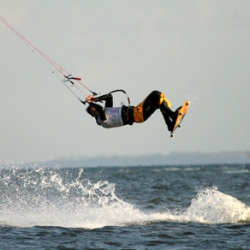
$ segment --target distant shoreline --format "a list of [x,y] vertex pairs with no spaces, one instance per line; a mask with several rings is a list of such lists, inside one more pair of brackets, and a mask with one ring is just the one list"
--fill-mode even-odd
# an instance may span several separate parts
[[237,165],[246,165],[250,164],[250,151],[226,151],[222,152],[215,152],[211,153],[197,152],[172,152],[168,154],[160,154],[140,155],[136,156],[130,155],[120,155],[106,156],[102,155],[92,156],[80,156],[64,157],[50,160],[30,161],[24,161],[20,162],[16,161],[1,161],[0,168],[24,166],[29,167],[72,167],[115,167],[158,166],[181,166],[204,165],[223,165],[221,164],[230,165],[234,164]]
[[183,152],[173,152],[169,154],[163,154],[141,155],[136,156],[126,155],[102,156],[102,155],[90,157],[88,156],[80,156],[76,157],[64,158],[52,160],[46,162],[62,165],[66,165],[87,167],[100,166],[143,166],[166,165],[180,165],[215,164],[250,164],[250,152],[246,151],[242,151],[232,152],[227,151],[225,152],[208,153],[196,152],[191,152],[187,153]]

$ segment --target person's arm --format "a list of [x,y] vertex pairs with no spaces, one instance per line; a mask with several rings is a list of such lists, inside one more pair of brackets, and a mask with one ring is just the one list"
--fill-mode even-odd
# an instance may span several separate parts
[[113,107],[113,98],[112,94],[105,94],[107,95],[103,95],[96,98],[97,101],[101,101],[104,100],[105,102],[105,107]]

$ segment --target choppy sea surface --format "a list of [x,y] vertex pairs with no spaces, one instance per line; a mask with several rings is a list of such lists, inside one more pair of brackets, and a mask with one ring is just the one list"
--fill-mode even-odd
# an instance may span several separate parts
[[62,168],[37,164],[16,164],[2,165],[0,169],[0,249],[117,249],[243,249],[250,249],[250,165],[206,165],[184,166],[157,166],[77,168],[70,166]]

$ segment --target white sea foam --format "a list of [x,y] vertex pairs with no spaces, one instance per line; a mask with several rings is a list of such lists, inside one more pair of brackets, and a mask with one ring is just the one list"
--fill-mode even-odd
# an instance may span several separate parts
[[211,189],[206,189],[199,192],[196,198],[192,200],[191,206],[186,210],[185,214],[190,221],[193,221],[209,223],[236,223],[242,220],[242,215],[248,208],[246,205],[237,199],[229,195],[223,193],[219,191],[215,188],[209,188]]
[[134,205],[124,201],[115,194],[116,189],[115,184],[104,181],[99,181],[95,182],[83,178],[83,170],[80,169],[75,176],[66,171],[63,179],[60,173],[54,171],[34,170],[27,174],[27,171],[16,171],[5,173],[2,177],[1,181],[0,224],[23,227],[40,226],[45,226],[76,227],[92,229],[107,226],[118,226],[153,223],[159,221],[168,221],[185,223],[191,222],[215,224],[220,223],[229,223],[250,222],[250,208],[242,202],[231,196],[223,193],[214,188],[210,188],[199,191],[197,195],[191,202],[189,207],[176,210],[170,210],[163,212],[153,212],[140,209]]

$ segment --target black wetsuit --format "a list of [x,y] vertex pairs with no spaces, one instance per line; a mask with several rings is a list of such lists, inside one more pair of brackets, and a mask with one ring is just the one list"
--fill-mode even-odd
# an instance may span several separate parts
[[[161,112],[170,131],[173,123],[173,119],[174,113],[170,108],[171,104],[167,98],[165,97],[164,93],[157,91],[153,91],[139,104],[136,106],[127,106],[123,105],[121,111],[121,117],[124,125],[131,125],[135,122],[138,123],[146,121],[155,111],[155,110],[160,109]],[[108,94],[98,97],[97,96],[97,101],[105,101],[105,108],[109,108],[113,107],[113,99],[112,94]],[[96,119],[99,126],[98,118],[103,121],[107,120],[106,119],[105,109],[102,106],[95,103],[90,103],[90,106],[94,107],[98,111],[100,115]]]

